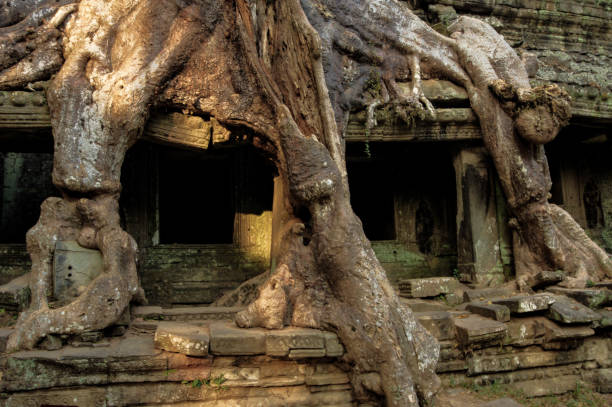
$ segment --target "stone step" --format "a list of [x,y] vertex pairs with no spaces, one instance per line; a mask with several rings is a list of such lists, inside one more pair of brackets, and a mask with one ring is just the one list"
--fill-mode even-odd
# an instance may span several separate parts
[[538,311],[548,310],[549,306],[554,303],[555,300],[553,296],[548,294],[537,294],[533,295],[520,295],[507,298],[500,298],[491,300],[492,303],[505,306],[509,308],[511,313],[516,314],[520,314]]
[[459,342],[463,347],[477,343],[488,343],[501,341],[505,336],[507,329],[506,324],[473,314],[462,318],[455,318],[454,323],[456,331],[456,335]]
[[557,294],[564,295],[573,299],[591,308],[600,308],[608,304],[612,303],[612,290],[605,288],[597,288],[573,289],[554,286],[552,287],[548,287],[546,290],[552,293]]
[[502,322],[506,322],[510,320],[510,312],[509,308],[504,305],[495,304],[484,302],[472,302],[466,305],[466,310],[476,314]]
[[400,280],[399,285],[400,295],[409,298],[418,298],[435,297],[444,294],[450,294],[462,286],[456,278],[450,277],[433,277],[431,278],[425,278]]
[[157,306],[137,306],[132,308],[132,318],[140,318],[146,321],[179,321],[214,320],[233,320],[236,313],[246,308],[244,307],[211,307],[207,306],[193,307],[186,307],[164,308]]
[[437,340],[442,341],[453,339],[455,336],[455,329],[452,316],[449,312],[443,311],[430,311],[428,312],[415,312],[414,314],[423,327],[429,331]]
[[495,298],[511,297],[514,293],[513,291],[507,288],[481,288],[479,289],[471,289],[465,290],[464,295],[464,301],[467,302],[482,301],[489,300]]
[[210,334],[210,354],[232,356],[265,354],[269,356],[286,357],[293,359],[328,357],[338,357],[344,353],[344,349],[335,333],[306,328],[288,327],[281,330],[268,330],[257,328],[247,329],[239,328],[230,322],[211,322],[209,326]]
[[21,311],[25,309],[29,306],[30,296],[29,282],[30,272],[23,275],[12,280],[4,285],[0,286],[0,307],[8,311]]
[[201,327],[179,322],[168,322],[164,321],[159,323],[155,333],[154,340],[155,348],[191,356],[207,356],[210,340],[208,327]]
[[548,317],[555,321],[570,324],[592,323],[600,320],[602,316],[586,306],[576,301],[564,296],[557,296],[554,303],[550,306]]

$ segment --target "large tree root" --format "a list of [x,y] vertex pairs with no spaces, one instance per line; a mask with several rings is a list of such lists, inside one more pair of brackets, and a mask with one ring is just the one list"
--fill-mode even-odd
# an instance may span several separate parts
[[[20,348],[33,348],[39,340],[49,334],[73,334],[86,331],[103,329],[118,320],[132,299],[144,300],[143,292],[139,287],[136,269],[136,260],[137,248],[135,242],[119,225],[117,195],[104,195],[93,199],[71,199],[49,198],[42,206],[41,216],[37,225],[28,233],[27,240],[33,263],[32,271],[33,301],[29,309],[21,315],[14,333],[10,337],[6,347],[10,351]],[[52,265],[55,243],[60,240],[77,240],[82,246],[101,250],[104,264],[104,272],[94,280],[77,299],[65,306],[50,310],[47,298],[52,288]]]
[[492,157],[506,197],[510,211],[514,218],[511,224],[516,230],[514,241],[514,254],[516,273],[520,287],[528,290],[539,271],[562,270],[567,274],[565,285],[574,286],[584,286],[588,280],[596,281],[612,276],[612,262],[607,254],[592,241],[570,215],[561,208],[548,202],[551,182],[547,161],[542,144],[554,139],[562,127],[568,123],[570,115],[569,95],[555,85],[530,88],[527,73],[519,58],[509,45],[502,40],[489,25],[472,18],[462,17],[450,28],[456,41],[457,51],[472,79],[465,83],[473,108],[480,119],[484,143]]
[[[435,370],[439,352],[437,341],[417,322],[411,312],[399,300],[364,234],[361,223],[351,210],[339,171],[330,165],[331,157],[320,143],[302,136],[294,123],[288,120],[280,128],[286,129],[280,140],[285,155],[292,158],[287,164],[288,184],[297,205],[307,209],[310,214],[309,225],[312,233],[306,247],[303,234],[305,226],[295,222],[283,238],[285,245],[277,271],[263,287],[257,300],[236,317],[237,324],[244,327],[259,326],[278,329],[290,320],[292,325],[305,326],[331,330],[337,333],[347,350],[346,362],[350,369],[357,396],[363,400],[384,396],[388,406],[419,406],[419,399],[430,399],[440,385]],[[318,293],[318,297],[305,299],[304,293]]]

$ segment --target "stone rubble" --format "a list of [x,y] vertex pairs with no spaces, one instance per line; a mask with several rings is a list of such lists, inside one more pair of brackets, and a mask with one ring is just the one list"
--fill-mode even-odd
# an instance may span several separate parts
[[[26,405],[33,396],[51,405],[62,405],[69,395],[76,397],[83,406],[103,401],[109,406],[149,403],[162,398],[178,404],[213,398],[223,405],[237,404],[247,398],[254,403],[264,400],[284,400],[265,404],[270,406],[293,405],[349,406],[353,402],[350,382],[346,373],[334,365],[335,359],[344,355],[344,349],[335,333],[291,326],[281,330],[239,329],[229,319],[236,309],[217,307],[198,307],[166,309],[159,307],[132,307],[133,321],[123,337],[107,337],[100,341],[100,332],[91,332],[74,339],[54,337],[58,350],[21,352],[2,356],[3,373],[0,384],[4,405],[9,407]],[[519,388],[528,396],[552,395],[574,390],[577,382],[605,393],[612,391],[612,343],[608,328],[612,314],[610,309],[592,309],[559,293],[558,287],[549,287],[548,291],[532,295],[518,295],[506,289],[466,289],[462,297],[470,301],[453,308],[441,298],[423,297],[403,300],[414,312],[420,323],[438,339],[441,348],[437,371],[444,383],[485,385],[494,381]],[[11,329],[0,329],[0,350],[5,344]],[[192,384],[203,378],[210,381],[198,388]],[[126,390],[129,383],[138,383],[137,389]],[[497,400],[497,405],[503,406],[510,401]],[[89,392],[74,391],[75,387],[84,388]],[[428,284],[411,284],[415,287],[426,287]]]
[[[605,286],[579,290],[552,286],[536,294],[518,294],[506,288],[469,288],[464,291],[464,304],[451,308],[446,302],[430,298],[404,299],[404,303],[411,307],[419,320],[441,343],[440,359],[436,370],[446,385],[472,384],[487,385],[494,381],[516,387],[530,397],[560,394],[575,390],[577,383],[604,393],[612,392],[612,341],[608,328],[612,320],[612,310],[600,308],[608,302],[602,300],[607,295]],[[420,286],[414,281],[412,286]]]

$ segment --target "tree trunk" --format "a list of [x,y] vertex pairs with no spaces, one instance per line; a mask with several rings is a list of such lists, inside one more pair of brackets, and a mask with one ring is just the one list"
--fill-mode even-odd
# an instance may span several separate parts
[[[100,329],[114,322],[131,299],[142,299],[135,268],[136,247],[132,238],[119,228],[117,202],[121,166],[125,152],[140,135],[151,105],[211,116],[249,135],[254,145],[271,157],[278,169],[287,216],[283,224],[276,271],[262,287],[259,298],[236,317],[238,325],[280,328],[288,324],[336,331],[347,350],[346,362],[358,400],[384,400],[388,406],[419,406],[419,400],[429,400],[440,385],[434,371],[440,349],[433,337],[418,324],[410,310],[401,304],[350,206],[342,137],[349,110],[365,107],[369,113],[368,127],[374,125],[374,107],[389,103],[403,118],[435,113],[420,86],[421,77],[449,79],[465,87],[481,123],[484,141],[495,162],[517,229],[517,273],[525,286],[529,275],[539,268],[562,268],[579,281],[587,270],[593,280],[610,272],[610,260],[561,209],[547,203],[550,180],[541,142],[550,140],[568,119],[567,95],[553,87],[530,90],[523,64],[498,34],[486,24],[471,18],[460,18],[452,28],[453,38],[441,36],[414,15],[405,3],[393,0],[288,0],[182,1],[84,0],[78,5],[44,6],[49,20],[26,19],[35,36],[28,36],[10,27],[0,32],[7,45],[0,53],[17,56],[0,67],[0,88],[16,87],[47,77],[61,66],[48,91],[55,145],[53,180],[64,198],[46,200],[38,224],[28,233],[28,248],[33,259],[32,307],[21,316],[8,348],[32,348],[44,335]],[[106,269],[77,300],[60,309],[48,309],[46,298],[51,282],[51,260],[56,240],[77,239],[82,246],[101,249]],[[411,79],[411,93],[403,94],[395,81]],[[44,51],[44,43],[62,44],[63,53]],[[26,65],[37,55],[47,63]],[[5,18],[12,22],[24,8]],[[539,121],[550,124],[543,129],[533,124]],[[570,233],[582,237],[578,242],[569,239]],[[28,1],[33,11],[40,1]],[[24,40],[31,46],[20,49]]]

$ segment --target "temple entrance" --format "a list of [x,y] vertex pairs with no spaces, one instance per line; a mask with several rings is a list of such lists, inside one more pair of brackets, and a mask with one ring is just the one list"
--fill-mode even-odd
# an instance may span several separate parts
[[452,150],[439,145],[411,143],[368,143],[367,153],[362,142],[347,144],[347,167],[353,209],[362,222],[366,234],[392,282],[397,283],[400,279],[436,276],[451,276],[457,264],[456,226],[457,200]]
[[169,306],[210,304],[224,293],[236,287],[241,283],[269,269],[274,167],[251,146],[247,144],[221,147],[202,150],[163,146],[141,140],[128,152],[122,172],[123,191],[121,200],[122,214],[127,231],[137,239],[142,255],[139,270],[142,285],[151,304]]

